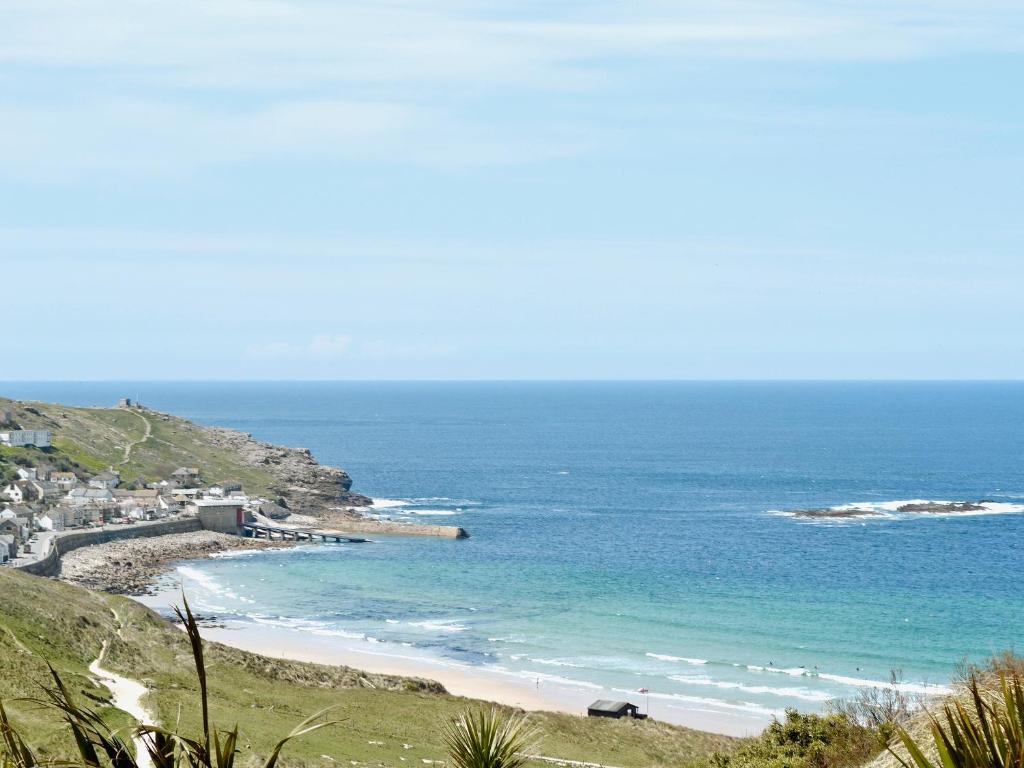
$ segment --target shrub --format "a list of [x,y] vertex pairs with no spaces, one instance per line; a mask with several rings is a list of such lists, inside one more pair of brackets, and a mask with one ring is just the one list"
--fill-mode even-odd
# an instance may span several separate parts
[[865,761],[881,750],[877,732],[853,721],[845,714],[818,715],[801,713],[788,708],[785,721],[775,721],[758,737],[747,742],[733,753],[716,753],[707,764],[711,768],[851,768],[862,765]]
[[852,722],[857,723],[877,732],[880,746],[886,745],[896,734],[898,727],[906,724],[915,710],[919,709],[921,698],[903,693],[899,686],[903,681],[901,672],[897,670],[890,673],[890,685],[882,688],[874,687],[861,688],[856,696],[850,699],[831,701],[828,707],[830,712],[844,715]]

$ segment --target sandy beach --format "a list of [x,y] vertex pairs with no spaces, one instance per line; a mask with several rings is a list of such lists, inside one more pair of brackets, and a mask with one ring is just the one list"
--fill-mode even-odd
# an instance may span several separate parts
[[[351,667],[372,673],[421,678],[437,681],[452,695],[513,706],[529,711],[553,711],[585,716],[588,703],[601,698],[622,699],[625,695],[593,685],[579,685],[558,678],[526,679],[497,665],[469,665],[435,657],[411,648],[317,634],[258,623],[230,621],[203,626],[203,638],[269,657]],[[700,703],[684,704],[668,701],[655,695],[647,699],[639,693],[630,698],[656,719],[705,731],[734,736],[750,736],[761,732],[766,724],[765,719],[740,711],[730,712],[704,707]],[[158,594],[135,597],[141,602],[165,614],[175,596],[169,590]]]
[[[205,638],[269,657],[351,667],[373,673],[423,678],[440,682],[451,695],[494,702],[535,711],[556,711],[584,716],[589,703],[598,699],[630,699],[654,718],[702,730],[736,736],[756,734],[767,724],[764,717],[738,709],[711,707],[705,700],[681,701],[669,696],[629,694],[550,674],[528,676],[497,664],[467,664],[440,657],[415,647],[321,634],[252,621],[217,618],[203,628]],[[63,558],[61,578],[91,588],[129,595],[165,615],[170,615],[169,606],[181,600],[176,579],[162,580],[174,563],[204,558],[240,549],[282,548],[282,542],[247,539],[204,531],[114,542],[75,550]]]
[[203,627],[204,638],[266,656],[322,664],[347,666],[373,673],[426,678],[438,681],[453,695],[516,706],[528,710],[558,711],[579,714],[581,709],[557,694],[528,681],[515,680],[471,666],[445,662],[434,662],[430,659],[413,656],[396,656],[386,651],[363,650],[340,643],[336,639],[317,636],[285,629],[262,626],[250,629],[229,625],[225,627]]
[[[683,701],[664,695],[629,694],[552,674],[525,675],[497,664],[468,664],[440,657],[416,647],[303,631],[261,622],[219,618],[203,627],[204,638],[270,657],[350,667],[373,673],[423,678],[440,682],[452,695],[515,706],[525,710],[562,712],[584,716],[589,703],[598,699],[631,699],[653,718],[706,731],[739,736],[759,733],[767,723],[764,717],[743,710],[709,706],[706,700]],[[240,549],[282,548],[282,542],[247,539],[204,531],[112,542],[76,550],[63,557],[61,578],[91,588],[129,595],[167,616],[170,605],[180,600],[179,586],[174,579],[160,581],[174,563],[213,556]]]

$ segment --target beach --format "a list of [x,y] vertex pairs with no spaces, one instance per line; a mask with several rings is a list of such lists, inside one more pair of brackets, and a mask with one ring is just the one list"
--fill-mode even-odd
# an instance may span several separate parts
[[[370,673],[429,679],[438,682],[452,695],[516,707],[528,711],[550,711],[585,716],[588,703],[614,694],[592,687],[580,687],[546,678],[532,681],[499,669],[456,663],[416,653],[413,649],[397,649],[364,641],[322,636],[307,632],[255,623],[215,620],[203,626],[204,639],[273,658],[350,667]],[[759,733],[766,724],[763,718],[728,715],[695,707],[684,710],[664,708],[657,699],[651,702],[650,717],[704,731],[732,736],[750,736]],[[156,610],[166,612],[167,602],[159,597],[135,598]],[[642,694],[636,693],[631,700],[648,712],[647,702]]]
[[252,539],[203,530],[185,533],[119,540],[80,548],[62,555],[60,576],[62,580],[89,588],[117,594],[140,595],[149,592],[156,580],[166,572],[172,563],[186,559],[196,559],[232,551],[250,551],[285,548],[292,545],[287,542]]

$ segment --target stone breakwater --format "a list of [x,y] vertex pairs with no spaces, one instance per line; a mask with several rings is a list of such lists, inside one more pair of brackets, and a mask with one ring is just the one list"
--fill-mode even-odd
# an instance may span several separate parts
[[333,510],[318,516],[326,528],[335,529],[349,533],[395,535],[430,536],[442,538],[457,539],[469,538],[467,531],[459,526],[427,525],[380,520],[352,511]]
[[161,535],[149,538],[120,539],[74,550],[61,558],[59,579],[85,587],[117,594],[137,595],[148,594],[157,578],[167,571],[167,566],[176,561],[202,558],[229,551],[288,547],[288,543],[245,538],[204,530],[185,533]]

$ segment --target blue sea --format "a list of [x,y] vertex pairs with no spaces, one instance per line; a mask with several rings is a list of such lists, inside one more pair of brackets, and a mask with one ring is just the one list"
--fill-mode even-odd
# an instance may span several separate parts
[[[378,499],[378,512],[401,520],[462,525],[472,536],[465,541],[382,537],[369,545],[318,545],[189,563],[178,570],[195,602],[226,620],[258,623],[373,646],[376,653],[416,654],[576,691],[581,698],[644,698],[635,691],[647,687],[653,715],[683,722],[693,710],[762,722],[790,707],[816,711],[862,686],[885,683],[896,669],[907,693],[942,691],[958,662],[1017,647],[1024,631],[1022,564],[1024,527],[1024,383],[0,383],[0,394],[82,404],[111,404],[122,395],[205,424],[237,427],[269,441],[311,448],[318,460],[349,470],[356,490]],[[916,499],[996,502],[991,514],[930,515],[895,512],[897,502]],[[866,519],[809,521],[785,514],[795,509],[871,504],[885,514]]]

